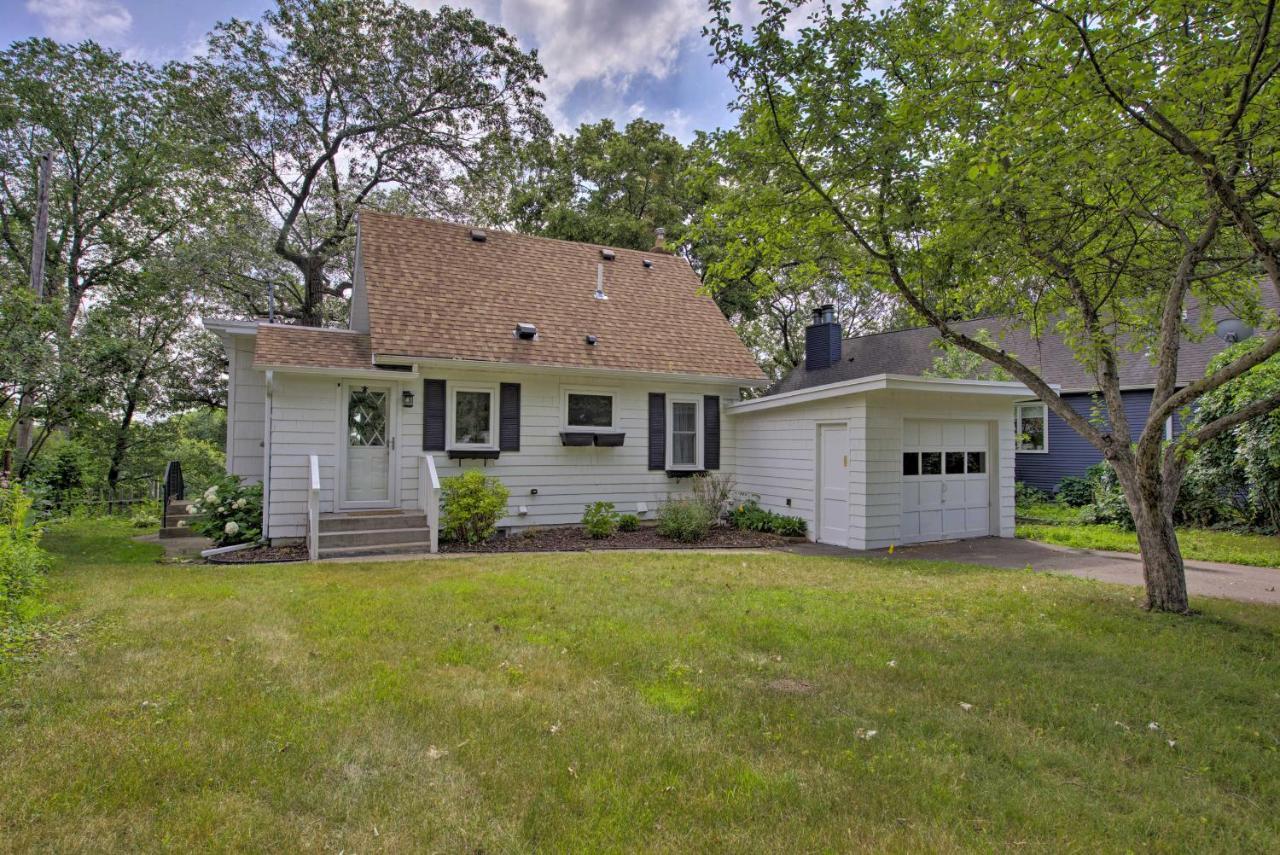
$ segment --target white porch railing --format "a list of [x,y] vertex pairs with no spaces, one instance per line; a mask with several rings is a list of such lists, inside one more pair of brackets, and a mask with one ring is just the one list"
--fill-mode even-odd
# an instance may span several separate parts
[[308,528],[307,539],[309,559],[315,562],[319,557],[320,486],[319,457],[313,453],[309,458],[309,484],[307,497],[308,513]]
[[426,515],[430,532],[430,553],[438,553],[439,524],[440,482],[432,454],[425,452],[419,452],[419,487],[418,492],[420,508]]

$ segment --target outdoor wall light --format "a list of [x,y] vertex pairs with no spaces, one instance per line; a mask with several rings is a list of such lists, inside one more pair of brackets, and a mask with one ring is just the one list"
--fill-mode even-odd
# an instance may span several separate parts
[[414,404],[414,392],[405,389],[402,393],[402,406],[405,408],[412,408]]

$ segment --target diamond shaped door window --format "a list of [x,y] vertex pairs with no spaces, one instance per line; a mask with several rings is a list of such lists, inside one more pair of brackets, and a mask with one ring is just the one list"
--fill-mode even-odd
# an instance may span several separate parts
[[350,392],[348,415],[348,427],[349,447],[383,447],[386,443],[387,397],[386,391],[371,391],[364,387]]

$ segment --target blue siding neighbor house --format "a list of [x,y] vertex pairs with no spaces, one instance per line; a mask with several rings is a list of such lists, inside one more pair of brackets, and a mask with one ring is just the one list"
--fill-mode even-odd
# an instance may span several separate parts
[[[840,359],[807,360],[768,390],[768,396],[874,375],[921,375],[930,370],[941,351],[935,344],[939,335],[933,327],[923,327],[841,339]],[[1101,461],[1099,452],[1038,400],[1015,403],[1015,427],[1020,438],[1015,461],[1015,480],[1051,493],[1066,476],[1084,476],[1089,467]],[[1057,389],[1078,413],[1104,423],[1107,417],[1095,379],[1078,363],[1061,338],[1053,333],[1034,338],[1025,325],[1002,318],[985,318],[954,323],[955,329],[970,334],[986,329],[1005,351],[1016,356]],[[1125,414],[1135,437],[1149,414],[1157,369],[1143,353],[1122,351],[1120,370]],[[1211,358],[1229,345],[1221,339],[1211,336],[1197,340],[1184,339],[1179,355],[1178,380],[1181,386],[1203,376]],[[806,337],[823,342],[841,334],[830,311],[819,311]],[[1276,321],[1280,298],[1269,284],[1261,289],[1261,303],[1271,323]],[[1216,322],[1236,317],[1230,310],[1215,308],[1212,320]],[[1166,434],[1170,439],[1182,428],[1176,417],[1166,424]],[[1187,316],[1199,315],[1200,308],[1189,301]]]

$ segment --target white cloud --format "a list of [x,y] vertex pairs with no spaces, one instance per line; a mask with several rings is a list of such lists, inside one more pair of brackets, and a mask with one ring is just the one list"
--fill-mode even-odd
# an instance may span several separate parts
[[[645,74],[661,81],[669,77],[689,39],[698,37],[706,18],[706,6],[699,0],[463,0],[462,4],[517,35],[525,47],[535,47],[547,73],[545,84],[549,114],[558,127],[565,128],[572,124],[564,113],[565,102],[580,84],[596,84],[606,94],[622,95],[630,81]],[[416,0],[416,6],[435,8],[443,4],[438,0]],[[618,112],[629,112],[624,104]]]
[[132,28],[132,16],[124,6],[115,0],[27,0],[26,10],[42,20],[47,34],[58,41],[77,42],[87,38],[103,41],[110,41],[127,33]]

